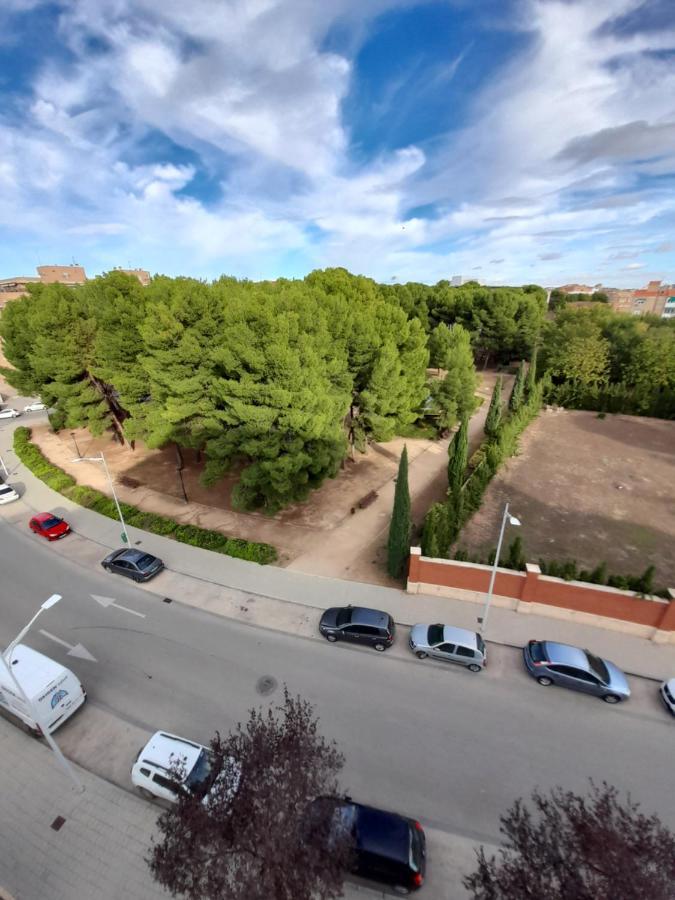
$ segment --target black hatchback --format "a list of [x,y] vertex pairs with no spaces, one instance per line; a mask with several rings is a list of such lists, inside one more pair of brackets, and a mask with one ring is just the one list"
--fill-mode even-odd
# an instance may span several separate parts
[[334,826],[349,832],[354,850],[351,869],[354,874],[393,887],[396,893],[407,894],[420,888],[424,882],[426,866],[426,840],[424,830],[418,821],[395,813],[354,802],[348,797],[343,800],[335,800]]
[[329,608],[322,615],[319,627],[320,632],[328,641],[333,642],[344,640],[363,645],[370,646],[379,651],[383,651],[392,645],[395,635],[395,626],[393,618],[387,613],[374,609],[349,606],[340,608]]
[[149,553],[135,549],[123,549],[110,553],[101,563],[104,569],[128,577],[137,582],[147,581],[160,572],[164,567],[163,561]]

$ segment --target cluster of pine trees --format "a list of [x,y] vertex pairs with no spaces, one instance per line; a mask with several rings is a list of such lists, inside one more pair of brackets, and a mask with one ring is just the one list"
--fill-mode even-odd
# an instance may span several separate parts
[[[32,286],[28,297],[9,303],[0,320],[5,355],[14,368],[3,371],[10,383],[27,394],[40,396],[54,411],[50,419],[55,428],[87,427],[94,435],[111,429],[121,441],[142,440],[153,449],[172,443],[204,453],[204,483],[214,483],[234,466],[239,476],[232,501],[241,509],[261,508],[271,512],[303,497],[337,471],[352,444],[361,449],[368,440],[389,440],[431,414],[441,431],[472,410],[476,383],[474,356],[489,347],[532,349],[543,317],[542,289],[495,289],[417,285],[385,286],[339,269],[312,272],[305,279],[255,283],[224,277],[210,284],[187,278],[155,277],[145,289],[134,278],[115,271],[75,288],[57,284]],[[444,378],[427,380],[430,351]]]

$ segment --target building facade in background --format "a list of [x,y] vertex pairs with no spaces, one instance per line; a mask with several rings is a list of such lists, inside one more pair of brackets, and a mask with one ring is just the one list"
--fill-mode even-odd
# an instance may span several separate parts
[[585,294],[602,293],[607,296],[609,304],[616,312],[635,315],[644,315],[648,314],[666,318],[675,317],[675,284],[663,284],[659,279],[648,282],[647,287],[635,289],[627,289],[607,288],[599,284],[592,286],[577,284],[567,284],[557,289],[566,294]]
[[[64,266],[54,265],[37,267],[38,276],[17,276],[0,280],[0,310],[7,302],[26,295],[29,284],[50,284],[57,283],[75,286],[85,284],[87,280],[85,269],[81,266],[73,264]],[[140,268],[130,269],[120,268],[114,270],[136,277],[143,286],[149,285],[151,278],[149,272]]]

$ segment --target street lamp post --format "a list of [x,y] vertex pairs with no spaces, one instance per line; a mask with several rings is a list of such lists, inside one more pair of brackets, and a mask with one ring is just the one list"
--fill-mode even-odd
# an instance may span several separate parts
[[509,514],[509,505],[507,501],[504,508],[498,543],[491,573],[489,585],[482,617],[478,620],[480,624],[480,632],[483,636],[486,627],[494,586],[501,550],[507,520],[512,525],[520,527],[521,523],[518,518]]
[[31,698],[27,695],[13,671],[12,653],[38,617],[43,611],[49,609],[61,600],[61,595],[54,594],[43,603],[29,622],[20,632],[1,655],[3,665],[27,707],[30,711],[42,734],[54,753],[57,759],[72,781],[79,792],[84,792],[84,787],[73,768],[63,755],[51,734],[48,727],[44,725],[38,707],[33,703]]
[[130,547],[130,541],[125,522],[124,521],[121,509],[114,486],[103,452],[102,451],[99,457],[79,457],[73,460],[73,462],[89,461],[92,462],[100,462],[103,464],[118,514],[122,528],[122,540]]

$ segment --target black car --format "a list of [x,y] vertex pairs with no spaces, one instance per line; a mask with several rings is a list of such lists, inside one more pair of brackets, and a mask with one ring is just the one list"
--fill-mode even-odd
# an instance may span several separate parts
[[[393,887],[397,893],[407,894],[420,888],[424,881],[426,866],[426,840],[424,830],[418,821],[395,813],[353,802],[348,796],[343,800],[334,799],[334,828],[348,831],[353,842],[352,864],[351,871],[356,875]],[[322,802],[328,802],[328,798],[322,798]]]
[[395,633],[395,625],[393,619],[388,613],[373,609],[358,607],[349,606],[340,608],[330,608],[324,612],[321,618],[319,628],[322,635],[329,641],[343,640],[374,647],[377,651],[383,651],[393,644]]
[[160,572],[164,567],[163,561],[149,553],[135,549],[123,549],[110,553],[101,563],[104,569],[130,578],[137,582],[147,581]]

